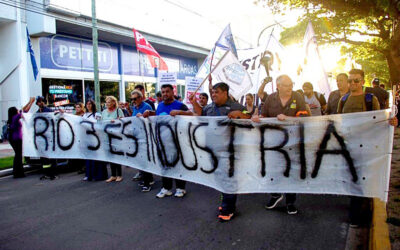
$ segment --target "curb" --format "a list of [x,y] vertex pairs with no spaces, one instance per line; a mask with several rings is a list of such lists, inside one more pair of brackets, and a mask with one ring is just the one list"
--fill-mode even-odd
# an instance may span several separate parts
[[[4,177],[7,176],[12,175],[13,169],[11,168],[3,170],[0,171],[0,177]],[[37,166],[25,165],[24,166],[24,172],[30,171],[38,169],[38,167]]]
[[373,207],[372,224],[370,230],[370,236],[369,249],[375,250],[376,249],[385,249],[390,250],[391,246],[389,238],[389,231],[388,226],[386,222],[387,218],[386,203],[382,201],[377,198],[373,198]]

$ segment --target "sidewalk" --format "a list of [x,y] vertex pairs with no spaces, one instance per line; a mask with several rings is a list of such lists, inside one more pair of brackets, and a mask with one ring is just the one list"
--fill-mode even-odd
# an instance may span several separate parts
[[2,142],[4,143],[0,143],[0,158],[11,157],[9,156],[14,156],[14,152],[11,146],[8,142]]

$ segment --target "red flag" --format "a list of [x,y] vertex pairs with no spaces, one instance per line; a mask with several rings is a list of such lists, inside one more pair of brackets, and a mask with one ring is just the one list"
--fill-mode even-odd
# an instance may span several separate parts
[[[152,67],[154,68],[158,67],[160,71],[161,70],[168,70],[168,66],[158,53],[152,46],[145,38],[145,37],[136,30],[133,28],[134,35],[136,44],[137,50],[146,54],[148,54],[147,55]],[[155,61],[158,60],[157,62]]]

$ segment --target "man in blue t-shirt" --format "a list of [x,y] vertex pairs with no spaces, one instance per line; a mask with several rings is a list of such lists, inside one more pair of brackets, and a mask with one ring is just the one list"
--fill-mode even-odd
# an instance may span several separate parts
[[[148,110],[151,111],[153,110],[151,106],[147,103],[143,101],[144,99],[142,92],[138,90],[135,90],[131,92],[131,100],[133,105],[132,116],[134,117],[138,117],[142,116],[143,113]],[[149,192],[151,189],[151,185],[154,184],[153,174],[143,171],[139,171],[132,180],[136,180],[140,181],[138,186],[142,186],[142,192]]]
[[[161,86],[161,90],[162,96],[163,101],[158,105],[156,112],[147,110],[143,113],[143,117],[158,115],[169,115],[173,116],[178,115],[192,115],[192,113],[185,104],[174,99],[173,86],[169,84],[164,84],[166,85]],[[172,196],[172,191],[171,191],[173,183],[172,182],[173,179],[165,177],[162,177],[162,183],[163,183],[161,191],[157,194],[156,198],[163,198],[166,196]],[[175,180],[176,186],[176,191],[174,196],[179,198],[183,197],[186,193],[185,186],[187,182],[180,180]]]

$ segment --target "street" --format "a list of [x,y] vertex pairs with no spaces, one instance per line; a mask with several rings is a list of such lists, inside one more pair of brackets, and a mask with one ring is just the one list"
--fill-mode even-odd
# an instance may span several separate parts
[[0,249],[232,249],[345,249],[349,225],[347,219],[349,198],[331,195],[298,195],[297,204],[300,213],[296,215],[287,215],[283,201],[275,210],[267,211],[264,207],[266,200],[266,194],[256,194],[240,195],[237,204],[238,212],[231,222],[223,223],[217,222],[217,210],[220,198],[219,192],[204,186],[188,183],[187,188],[188,194],[182,199],[171,197],[160,199],[154,198],[161,185],[161,180],[157,176],[153,191],[142,194],[136,182],[130,181],[136,170],[123,167],[124,182],[119,183],[89,182],[82,181],[83,175],[78,175],[74,172],[60,175],[60,179],[53,181],[45,180],[40,182],[38,173],[31,173],[24,179],[0,178]]

